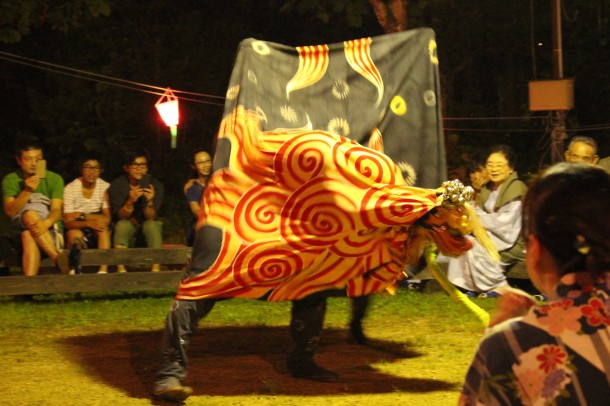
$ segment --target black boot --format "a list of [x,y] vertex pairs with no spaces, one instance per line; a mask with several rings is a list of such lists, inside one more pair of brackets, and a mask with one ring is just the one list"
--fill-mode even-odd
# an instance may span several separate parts
[[367,345],[368,343],[367,337],[364,334],[362,325],[362,321],[366,315],[369,306],[370,300],[370,296],[361,296],[357,297],[351,298],[351,305],[352,315],[349,327],[350,338],[357,343],[361,345]]
[[323,368],[316,364],[314,360],[314,355],[319,345],[320,334],[323,324],[326,307],[326,298],[318,295],[293,302],[292,307],[292,315],[290,327],[290,332],[295,346],[293,350],[289,355],[287,361],[287,367],[290,375],[296,378],[300,378],[323,382],[330,382],[337,381],[339,377],[336,373]]

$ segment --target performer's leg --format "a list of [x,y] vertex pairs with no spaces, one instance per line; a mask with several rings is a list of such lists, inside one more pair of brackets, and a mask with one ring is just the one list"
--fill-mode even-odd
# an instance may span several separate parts
[[363,332],[362,321],[366,315],[369,306],[370,300],[370,296],[362,296],[351,298],[351,319],[349,329],[350,333],[350,337],[360,345],[367,345],[367,339]]
[[314,356],[319,344],[320,334],[322,329],[326,307],[326,297],[321,295],[314,295],[301,300],[295,301],[292,304],[290,331],[294,344],[294,349],[289,355],[287,361],[288,372],[294,377],[302,378],[325,382],[335,381],[338,379],[338,375],[317,365],[314,360]]
[[162,345],[162,356],[161,367],[158,372],[154,390],[155,395],[166,400],[177,401],[182,401],[192,394],[192,388],[182,385],[187,372],[188,361],[187,351],[192,335],[196,332],[199,320],[207,315],[215,305],[216,299],[207,299],[197,301],[175,300],[167,316]]

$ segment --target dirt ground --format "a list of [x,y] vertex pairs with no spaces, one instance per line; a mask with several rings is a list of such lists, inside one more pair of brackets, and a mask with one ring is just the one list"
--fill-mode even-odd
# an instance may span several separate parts
[[[427,347],[422,351],[417,344],[399,343],[377,339],[368,348],[350,342],[344,329],[325,329],[321,350],[317,357],[320,364],[339,373],[342,379],[335,383],[318,383],[289,377],[284,366],[285,354],[290,345],[288,327],[207,327],[194,338],[191,347],[188,383],[196,392],[185,404],[192,405],[348,405],[356,404],[394,405],[398,402],[407,405],[455,405],[460,385],[459,380],[445,377],[439,353]],[[35,338],[9,337],[0,350],[5,377],[0,384],[0,403],[10,405],[164,405],[169,403],[152,399],[150,392],[153,385],[158,353],[151,354],[151,350],[159,347],[161,331],[139,332],[72,331],[63,329]],[[7,354],[6,349],[22,340],[22,352]],[[463,376],[470,354],[465,354],[460,366],[459,375]],[[422,369],[421,357],[430,358]],[[414,368],[409,364],[417,359],[419,367]]]

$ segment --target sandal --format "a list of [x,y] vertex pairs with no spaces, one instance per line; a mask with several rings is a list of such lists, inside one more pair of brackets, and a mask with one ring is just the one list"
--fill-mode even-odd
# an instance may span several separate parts
[[488,291],[490,292],[485,292],[480,294],[479,297],[480,298],[497,298],[501,296],[501,294],[495,291]]

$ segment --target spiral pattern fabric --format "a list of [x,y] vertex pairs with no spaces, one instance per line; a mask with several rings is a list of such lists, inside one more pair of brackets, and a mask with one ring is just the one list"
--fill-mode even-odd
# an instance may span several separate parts
[[[405,267],[410,226],[438,204],[434,191],[445,179],[446,170],[439,104],[438,66],[430,58],[429,45],[435,38],[431,29],[419,29],[405,32],[332,44],[293,47],[252,39],[242,40],[235,60],[223,117],[219,127],[214,154],[214,171],[205,189],[191,264],[177,294],[177,299],[224,298],[234,297],[263,298],[273,301],[301,299],[313,293],[330,289],[345,289],[351,297],[391,289],[402,276]],[[425,103],[433,95],[437,103]]]
[[[235,174],[231,164],[213,175],[205,192],[200,224],[221,226],[223,230],[222,253],[212,266],[199,275],[183,282],[178,295],[180,299],[210,297],[260,297],[270,292],[269,300],[291,300],[298,299],[320,290],[333,289],[347,289],[350,295],[360,295],[386,289],[400,279],[406,261],[404,245],[407,227],[437,205],[437,198],[433,190],[408,186],[394,163],[386,156],[346,138],[321,131],[277,132],[233,132],[226,137],[237,139],[231,154],[239,173]],[[257,128],[246,121],[257,119],[254,114],[239,108],[226,119],[241,123],[238,128]]]

